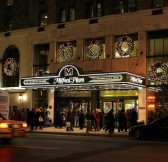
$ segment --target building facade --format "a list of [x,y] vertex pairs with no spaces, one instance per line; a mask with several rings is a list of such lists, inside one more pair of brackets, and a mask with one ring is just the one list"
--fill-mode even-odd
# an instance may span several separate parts
[[[122,109],[127,110],[135,108],[138,113],[138,120],[142,120],[147,123],[151,114],[164,115],[167,113],[167,108],[168,104],[167,100],[168,62],[168,24],[167,20],[168,16],[168,0],[159,1],[157,0],[95,0],[28,0],[22,1],[8,0],[1,0],[0,24],[1,76],[0,86],[2,90],[8,91],[10,95],[10,112],[24,108],[29,108],[44,107],[49,109],[52,120],[54,119],[54,112],[58,109],[79,108],[85,111],[88,109],[100,109],[106,114],[109,109],[113,109],[115,114]],[[18,99],[19,94],[22,98]]]

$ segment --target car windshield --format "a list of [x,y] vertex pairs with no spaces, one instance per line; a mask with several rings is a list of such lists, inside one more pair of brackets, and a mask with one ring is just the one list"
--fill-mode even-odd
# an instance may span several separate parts
[[165,121],[166,120],[168,120],[168,117],[165,117],[158,119],[150,123],[153,124],[158,124]]
[[8,120],[3,116],[4,115],[0,113],[0,118],[4,119],[2,120]]

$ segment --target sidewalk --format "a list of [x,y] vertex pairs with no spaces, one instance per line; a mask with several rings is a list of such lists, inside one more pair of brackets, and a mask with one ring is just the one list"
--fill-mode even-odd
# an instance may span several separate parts
[[85,128],[82,130],[81,130],[78,128],[74,128],[73,127],[74,131],[66,131],[66,128],[65,127],[61,128],[56,128],[53,126],[49,126],[51,127],[46,127],[41,130],[42,129],[39,129],[35,130],[29,132],[31,133],[35,133],[48,134],[52,134],[67,135],[78,135],[93,136],[112,136],[125,137],[129,137],[128,132],[118,132],[118,131],[116,128],[113,134],[108,134],[110,133],[106,132],[102,129],[99,131],[90,131],[90,133],[86,133],[86,128]]

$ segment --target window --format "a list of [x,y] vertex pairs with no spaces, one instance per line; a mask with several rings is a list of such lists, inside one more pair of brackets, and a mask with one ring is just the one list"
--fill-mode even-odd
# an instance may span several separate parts
[[89,39],[85,40],[85,44],[84,59],[87,60],[101,59],[105,59],[105,39],[103,38],[96,38],[92,39]]
[[77,60],[78,58],[76,51],[76,41],[71,41],[69,42],[61,42],[57,43],[57,62],[61,63],[62,62],[68,62]]
[[168,49],[167,45],[168,41],[168,30],[163,30],[159,31],[153,31],[148,33],[148,50],[147,54],[148,64],[148,68],[147,73],[148,71],[148,77],[149,85],[159,85],[168,84],[168,79],[167,75],[168,67]]
[[35,45],[34,48],[34,60],[33,69],[34,75],[38,76],[41,75],[46,75],[48,72],[48,62],[49,48],[49,44],[42,44],[40,45]]
[[94,16],[94,10],[93,3],[87,3],[87,8],[86,15],[87,13],[87,18],[93,18]]
[[44,12],[40,12],[39,15],[39,26],[46,26],[47,24],[47,17],[48,19],[47,15],[47,11],[42,11]]
[[75,19],[75,9],[71,7],[69,10],[69,21],[74,21]]
[[115,3],[115,13],[124,13],[125,11],[124,5],[125,6],[124,0],[117,0]]
[[166,6],[165,5],[165,0],[153,0],[152,3],[152,8],[158,8]]
[[97,11],[96,16],[98,17],[102,16],[102,11],[103,7],[102,6],[102,2],[101,1],[97,3],[97,6],[96,13]]
[[14,2],[14,0],[7,0],[6,3],[7,6],[12,6]]
[[138,56],[138,36],[136,33],[135,35],[123,36],[116,36],[115,39],[115,54],[114,58],[132,57]]
[[2,66],[3,82],[3,87],[18,87],[19,85],[19,57],[20,59],[19,51],[15,46],[12,46],[8,47],[5,51],[3,57]]
[[64,9],[61,10],[60,22],[62,23],[66,22],[66,10]]
[[123,13],[132,12],[136,10],[136,4],[137,6],[136,1],[137,0],[116,0],[115,3],[115,13]]
[[48,106],[48,93],[46,89],[42,89],[40,90],[33,90],[33,100],[34,98],[33,103],[33,107],[36,108],[41,108],[39,107],[43,108],[46,108],[47,110]]
[[136,11],[136,0],[128,0],[128,12],[132,12]]
[[163,56],[168,55],[168,45],[167,47],[168,41],[168,30],[162,30],[164,31],[159,31],[149,32],[148,35],[148,54],[146,55],[151,56],[161,56],[161,55]]

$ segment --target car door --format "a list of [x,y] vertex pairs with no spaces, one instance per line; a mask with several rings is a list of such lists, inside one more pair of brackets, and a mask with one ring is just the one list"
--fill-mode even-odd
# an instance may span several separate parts
[[158,125],[158,137],[161,139],[168,139],[168,120],[166,120],[162,122]]

